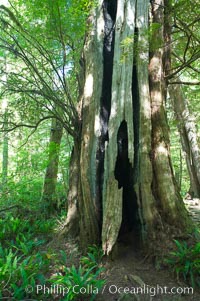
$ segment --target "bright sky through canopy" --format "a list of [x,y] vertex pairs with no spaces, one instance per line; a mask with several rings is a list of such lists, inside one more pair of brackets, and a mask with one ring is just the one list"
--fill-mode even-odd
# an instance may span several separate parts
[[8,6],[9,4],[8,0],[0,0],[0,5],[3,5]]

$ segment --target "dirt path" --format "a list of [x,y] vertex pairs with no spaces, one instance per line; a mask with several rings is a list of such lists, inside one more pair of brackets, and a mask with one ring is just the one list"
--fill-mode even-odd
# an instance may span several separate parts
[[[117,251],[117,255],[110,258],[106,257],[103,261],[104,272],[102,274],[102,278],[106,279],[106,283],[102,290],[96,295],[96,301],[200,301],[200,289],[190,289],[188,292],[189,285],[178,281],[170,271],[158,261],[153,262],[140,253],[139,249],[132,241],[131,245],[126,245],[125,242],[120,242]],[[194,199],[196,200],[185,200],[186,207],[193,220],[200,226],[200,200]],[[62,249],[66,248],[72,252],[73,248],[76,249],[76,245],[72,246],[71,244],[63,246],[58,243],[57,248]],[[78,261],[80,255],[78,252],[76,256],[72,256],[74,263]],[[162,246],[160,242],[159,245],[164,251],[166,249],[166,245]],[[83,301],[81,298],[77,301]]]
[[187,289],[188,285],[177,281],[167,268],[158,266],[157,269],[153,263],[149,263],[138,253],[134,253],[130,247],[121,246],[120,255],[117,259],[107,261],[104,266],[106,270],[104,276],[107,281],[103,293],[98,295],[96,301],[182,301],[200,301],[200,291],[194,289],[193,294],[191,290],[188,295]]
[[[196,289],[188,291],[189,285],[177,281],[167,268],[154,264],[147,261],[149,260],[144,260],[144,256],[138,252],[133,252],[134,246],[126,246],[121,243],[120,250],[120,254],[118,254],[117,259],[107,261],[104,265],[106,270],[104,276],[107,281],[103,293],[98,295],[97,301],[182,301],[200,301],[200,290]],[[200,199],[192,199],[190,200],[185,200],[186,207],[193,221],[200,227]]]
[[196,198],[192,199],[185,199],[184,202],[189,213],[189,214],[194,222],[199,226],[200,226],[200,199]]

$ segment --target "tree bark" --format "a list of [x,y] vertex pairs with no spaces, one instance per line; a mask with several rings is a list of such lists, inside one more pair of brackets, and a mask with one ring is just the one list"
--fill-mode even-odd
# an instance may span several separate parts
[[[83,95],[82,127],[80,149],[80,161],[75,164],[80,166],[77,200],[79,217],[80,241],[84,247],[90,244],[101,242],[105,254],[109,254],[119,238],[130,232],[129,239],[133,238],[137,244],[138,236],[143,238],[143,242],[150,246],[154,244],[155,240],[163,236],[163,230],[167,232],[171,225],[182,231],[185,231],[188,221],[185,209],[177,188],[172,169],[170,156],[168,130],[164,104],[166,95],[162,61],[163,57],[162,49],[164,16],[164,1],[151,1],[151,15],[149,19],[149,1],[145,0],[103,0],[99,0],[90,18],[90,29],[87,35],[84,51],[85,67],[85,83]],[[158,29],[152,33],[153,42],[158,39],[162,42],[150,53],[149,38],[149,21],[159,24]]]
[[[150,56],[149,71],[150,93],[152,111],[151,109],[152,119],[152,163],[154,175],[153,186],[154,196],[162,209],[163,212],[168,218],[173,223],[177,222],[177,216],[179,211],[180,197],[177,193],[177,189],[172,169],[170,154],[169,144],[168,127],[164,105],[165,103],[166,88],[165,86],[163,64],[162,66],[163,58],[163,51],[161,46],[151,52]],[[158,24],[158,28],[153,33],[152,37],[153,41],[162,43],[163,39],[164,9],[164,4],[162,0],[152,3],[152,19],[153,23]]]
[[65,222],[63,230],[61,231],[61,235],[65,235],[67,231],[67,233],[69,238],[76,238],[80,232],[79,222],[80,218],[80,213],[79,215],[80,209],[79,211],[78,206],[79,203],[81,203],[77,201],[82,199],[80,188],[80,141],[75,139],[74,143],[74,147],[72,151],[70,163],[69,178],[69,184],[68,201],[67,203],[68,207],[68,211],[67,218]]
[[44,180],[42,196],[42,200],[44,204],[45,212],[46,210],[50,211],[46,214],[53,212],[56,208],[57,204],[56,189],[57,179],[59,160],[59,156],[61,140],[62,139],[63,127],[61,123],[56,119],[52,119],[51,127],[51,131],[49,145],[49,151],[48,166],[47,166]]
[[7,108],[5,108],[4,117],[4,125],[3,142],[3,147],[2,170],[2,183],[3,189],[4,189],[7,183],[8,169],[8,153],[9,149],[8,144],[9,139],[8,138],[8,133],[7,131],[8,127],[8,123]]
[[171,97],[178,124],[178,128],[180,135],[181,140],[182,148],[186,155],[186,159],[187,167],[190,179],[190,194],[194,197],[200,197],[200,151],[198,143],[197,134],[194,120],[191,115],[189,111],[186,99],[180,85],[170,85],[169,88],[170,99]]

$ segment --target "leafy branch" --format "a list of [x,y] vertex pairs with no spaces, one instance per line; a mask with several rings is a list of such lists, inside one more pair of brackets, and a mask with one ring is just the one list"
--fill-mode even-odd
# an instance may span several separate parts
[[[58,38],[59,43],[50,47],[34,36],[34,33],[24,28],[15,16],[10,10],[1,5],[0,10],[1,14],[0,19],[2,34],[0,38],[0,48],[6,56],[6,66],[1,66],[1,73],[0,82],[4,95],[19,96],[23,99],[27,98],[26,103],[28,103],[28,99],[32,99],[32,104],[44,114],[45,110],[48,118],[48,112],[53,113],[54,118],[61,120],[67,132],[73,136],[77,136],[77,121],[79,120],[76,107],[78,96],[77,79],[67,74],[66,68],[69,64],[74,71],[77,67],[75,62],[71,64],[73,53],[76,49],[72,51],[72,38],[68,36],[64,38],[59,8],[58,6],[59,19]],[[10,123],[10,131],[20,126],[24,126],[31,127],[26,123],[15,123],[14,126]],[[42,117],[32,128],[37,128],[38,124],[44,120]],[[56,114],[62,109],[63,114]],[[69,44],[65,41],[69,39]],[[58,111],[54,108],[60,108]]]

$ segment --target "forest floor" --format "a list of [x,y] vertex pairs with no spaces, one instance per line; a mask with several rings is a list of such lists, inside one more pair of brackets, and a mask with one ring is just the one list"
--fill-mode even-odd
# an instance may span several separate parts
[[[139,248],[135,248],[133,241],[127,246],[125,238],[124,240],[119,242],[118,246],[111,256],[103,259],[102,265],[104,269],[100,277],[106,280],[104,287],[97,293],[95,300],[100,301],[182,301],[200,301],[200,290],[196,288],[192,289],[189,285],[178,279],[176,277],[163,262],[163,261],[148,255],[142,254]],[[200,222],[200,200],[187,200],[186,206],[195,222]],[[69,242],[63,246],[59,245],[55,246],[61,248],[67,252],[70,252],[70,257],[73,265],[77,263],[80,256],[80,251],[78,251],[76,244],[72,244]],[[163,250],[163,255],[168,248],[168,242],[164,245],[160,246]],[[77,300],[82,301],[82,299]]]
[[[109,256],[102,256],[102,250],[97,246],[90,246],[87,252],[80,250],[77,241],[67,240],[66,236],[59,235],[64,226],[65,214],[48,220],[36,215],[38,211],[31,213],[27,212],[28,218],[20,214],[18,208],[13,207],[14,213],[6,215],[3,209],[0,221],[0,300],[18,300],[61,301],[66,300],[87,301],[178,301],[200,301],[200,288],[191,289],[189,284],[184,283],[182,278],[177,279],[172,265],[167,265],[166,259],[173,258],[172,262],[183,269],[192,268],[193,275],[197,275],[196,282],[200,280],[198,267],[199,253],[199,247],[197,243],[200,233],[200,199],[186,199],[185,203],[191,217],[195,224],[191,234],[183,236],[181,232],[177,233],[170,227],[160,233],[161,239],[154,240],[152,250],[145,250],[140,241],[137,229],[129,233],[122,233],[122,228],[117,243]],[[72,287],[78,283],[83,289],[88,283],[92,283],[95,290],[95,285],[102,287],[93,293],[94,298],[81,294],[74,294]],[[69,288],[67,296],[63,297],[62,293],[47,291],[57,286],[63,288]],[[36,293],[35,283],[43,283],[43,290]],[[175,251],[177,256],[172,258],[171,251]],[[31,287],[31,292],[25,290]],[[24,298],[22,297],[31,297],[31,299]]]
[[[98,296],[96,300],[101,301],[155,301],[177,301],[181,300],[190,301],[200,301],[200,291],[194,289],[193,292],[188,293],[187,288],[189,285],[177,280],[173,274],[165,267],[162,267],[159,263],[151,262],[148,258],[144,259],[140,252],[133,252],[131,247],[121,246],[120,255],[114,260],[107,260],[104,265],[105,271],[106,286],[103,294]],[[115,292],[118,288],[119,293]],[[185,290],[185,293],[182,291]]]
[[[133,246],[121,243],[118,247],[117,256],[104,258],[102,263],[103,271],[101,275],[101,278],[106,280],[105,284],[101,290],[100,289],[94,300],[99,301],[182,301],[200,301],[200,289],[192,289],[188,291],[189,285],[181,281],[178,281],[175,276],[167,267],[162,265],[159,261],[156,262],[141,254],[139,250],[133,251]],[[66,253],[70,250],[68,258],[71,258],[71,264],[77,264],[80,258],[80,254],[77,248],[76,244],[71,244],[69,241],[65,246]],[[82,301],[86,299],[78,299],[78,301]],[[61,247],[58,244],[57,247]],[[64,245],[62,247],[64,250]]]
[[200,226],[200,199],[194,198],[195,199],[189,198],[187,199],[185,199],[184,202],[189,213],[189,214],[194,222],[199,226]]

